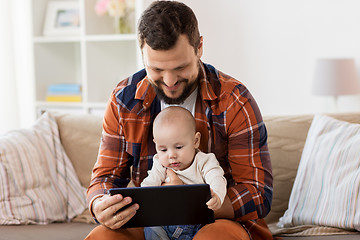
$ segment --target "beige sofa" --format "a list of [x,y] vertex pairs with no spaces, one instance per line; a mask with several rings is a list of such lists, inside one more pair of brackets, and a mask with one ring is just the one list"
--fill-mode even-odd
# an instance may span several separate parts
[[[269,116],[264,118],[268,131],[268,143],[272,161],[274,180],[274,192],[272,209],[266,220],[273,231],[276,231],[275,224],[287,208],[288,201],[298,165],[304,145],[307,133],[313,117],[312,115],[301,115],[297,116]],[[96,160],[99,142],[100,142],[102,117],[90,115],[62,114],[55,114],[60,133],[60,137],[65,150],[72,162],[82,185],[87,187],[90,179],[91,170]],[[19,239],[35,240],[44,239],[61,240],[74,239],[83,239],[96,225],[92,223],[91,218],[87,211],[84,214],[76,218],[70,223],[55,223],[47,225],[5,226],[0,226],[0,240]],[[294,237],[283,237],[283,239],[360,239],[360,235],[336,235],[334,236],[318,236],[306,237],[302,236]],[[347,114],[335,115],[336,118],[352,122],[360,123],[360,113],[351,113]]]

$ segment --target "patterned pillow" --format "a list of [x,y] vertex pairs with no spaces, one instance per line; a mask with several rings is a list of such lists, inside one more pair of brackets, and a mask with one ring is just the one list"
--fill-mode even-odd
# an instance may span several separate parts
[[85,198],[85,190],[80,184],[70,160],[65,153],[59,139],[59,133],[55,119],[46,112],[34,125],[31,129],[24,129],[12,131],[0,136],[0,225],[13,224],[44,224],[56,221],[64,221],[69,220],[84,211],[86,207]]
[[327,116],[320,115],[316,115],[310,127],[290,197],[288,209],[280,220],[278,226],[281,227],[287,227],[303,225],[317,225],[349,229],[360,230],[360,200],[359,196],[360,192],[360,124],[353,124],[337,120]]

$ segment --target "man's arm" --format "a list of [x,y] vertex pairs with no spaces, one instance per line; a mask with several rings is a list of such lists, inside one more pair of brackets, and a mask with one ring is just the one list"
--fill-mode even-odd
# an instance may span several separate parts
[[129,157],[125,150],[126,145],[121,124],[119,120],[120,116],[117,107],[115,96],[115,89],[108,103],[104,116],[102,137],[98,155],[98,158],[93,170],[91,182],[87,192],[87,199],[89,204],[89,209],[92,209],[92,202],[94,199],[107,193],[107,189],[115,187],[126,187],[130,180],[130,168],[128,165],[128,159]]
[[91,213],[96,220],[103,225],[111,229],[115,229],[119,228],[132,218],[135,214],[140,205],[136,204],[122,211],[123,208],[131,203],[132,199],[128,197],[123,198],[121,195],[117,195],[111,196],[107,194],[107,189],[118,187],[126,187],[130,179],[130,168],[128,165],[128,159],[129,157],[125,150],[126,144],[118,111],[115,96],[116,89],[114,91],[106,109],[104,116],[102,138],[97,161],[93,169],[92,179],[88,189],[87,196],[89,204],[89,208]]
[[228,219],[234,219],[234,212],[232,204],[229,197],[226,195],[224,199],[224,201],[220,209],[214,211],[215,219],[219,219],[223,218]]
[[272,198],[272,178],[270,157],[267,145],[267,135],[266,128],[262,120],[262,117],[255,101],[247,89],[242,85],[238,85],[231,94],[228,102],[229,106],[226,113],[226,129],[228,137],[228,158],[232,171],[232,177],[235,181],[235,185],[228,188],[227,196],[232,205],[235,219],[239,221],[244,221],[253,219],[264,218],[270,210]]

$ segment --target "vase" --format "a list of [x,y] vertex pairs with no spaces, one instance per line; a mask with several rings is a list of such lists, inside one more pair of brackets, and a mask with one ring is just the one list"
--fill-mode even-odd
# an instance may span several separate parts
[[114,18],[114,23],[115,33],[118,34],[127,34],[132,32],[131,26],[129,24],[128,18],[126,16],[122,17]]

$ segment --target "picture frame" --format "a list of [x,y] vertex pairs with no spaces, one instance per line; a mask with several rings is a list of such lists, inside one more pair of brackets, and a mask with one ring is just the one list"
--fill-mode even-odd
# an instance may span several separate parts
[[80,29],[81,25],[80,18],[80,10],[78,1],[50,1],[48,3],[43,33],[44,36],[76,35],[80,35]]

